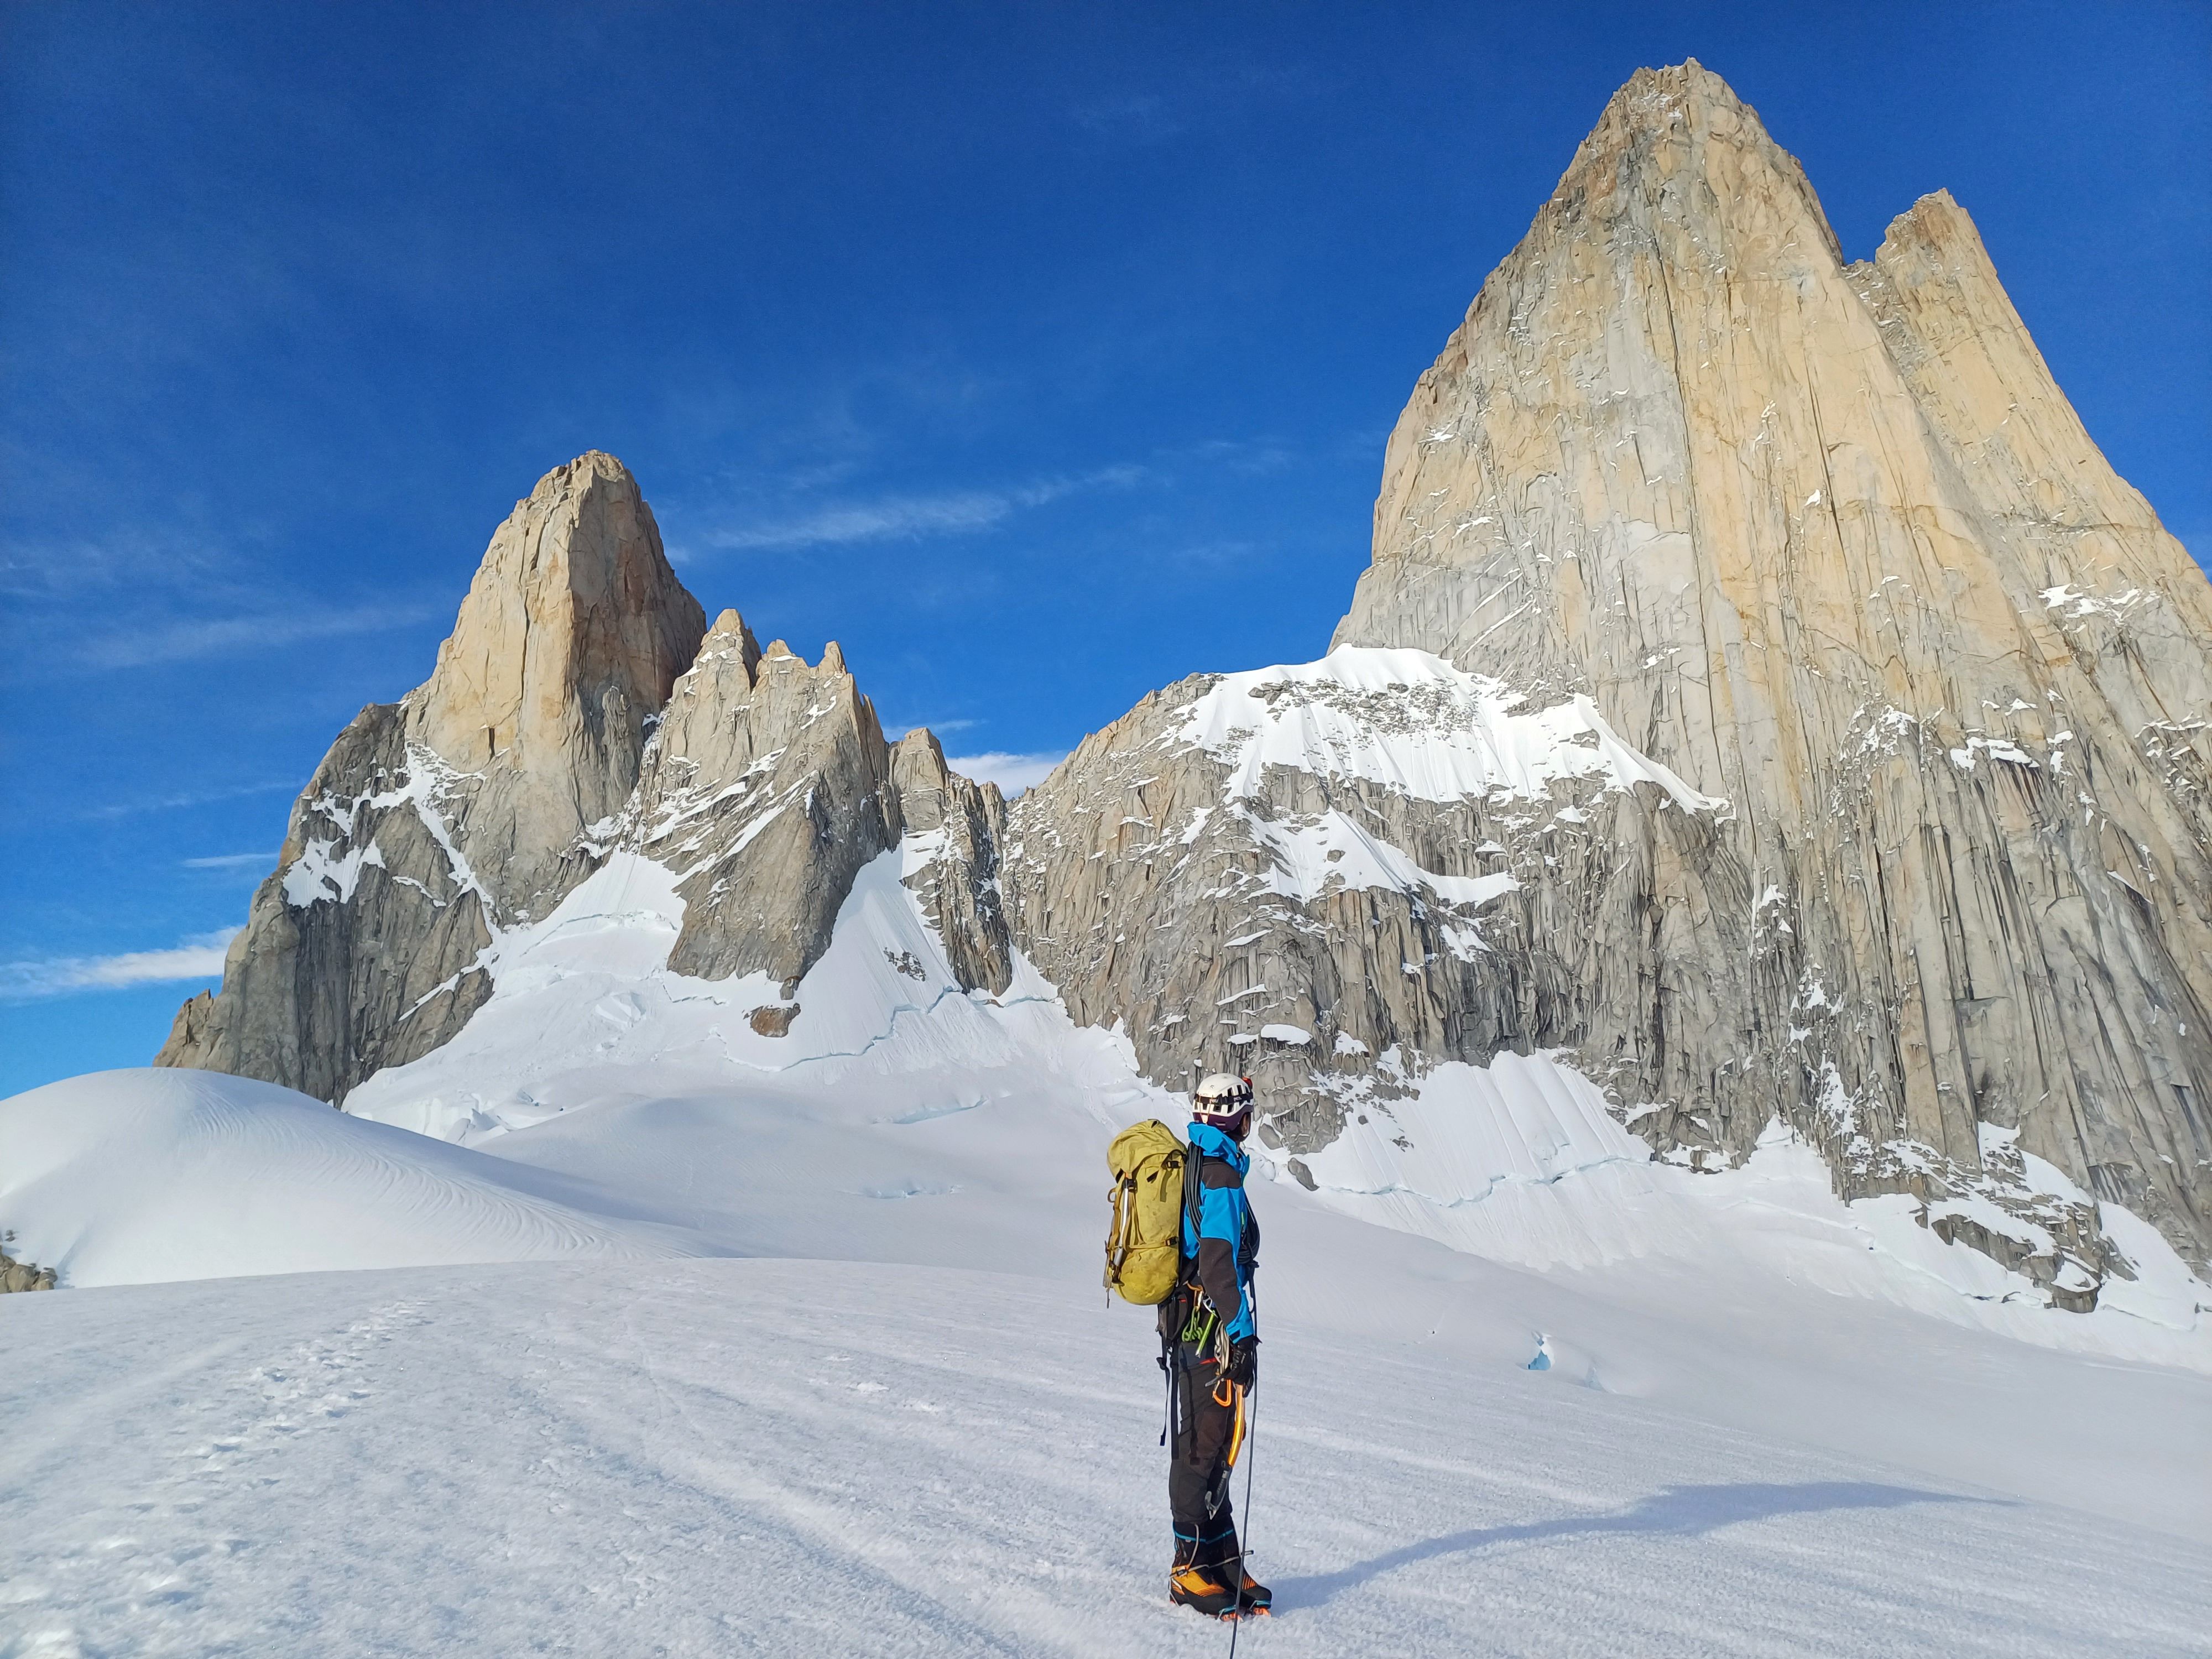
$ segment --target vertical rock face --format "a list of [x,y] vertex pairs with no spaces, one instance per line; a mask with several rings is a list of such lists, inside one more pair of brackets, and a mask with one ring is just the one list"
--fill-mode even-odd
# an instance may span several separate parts
[[686,904],[684,926],[668,964],[676,971],[713,979],[763,972],[792,988],[828,947],[838,912],[860,867],[914,834],[931,837],[927,847],[908,849],[915,882],[926,887],[964,984],[1004,988],[1011,975],[1003,929],[987,887],[995,854],[993,832],[1003,812],[996,793],[949,774],[930,733],[912,732],[893,750],[834,642],[811,667],[779,640],[762,652],[737,612],[725,611],[702,645],[694,668],[678,683],[615,838],[678,872]]
[[295,806],[277,872],[264,883],[228,957],[222,990],[185,1004],[156,1063],[209,1067],[273,1080],[336,1102],[374,1071],[416,1058],[449,1040],[489,994],[501,933],[544,916],[614,849],[642,852],[682,875],[687,919],[669,966],[708,979],[760,972],[795,982],[821,954],[860,866],[900,843],[908,824],[901,785],[913,793],[915,823],[933,838],[908,859],[975,982],[1004,988],[1011,959],[989,884],[1003,803],[948,772],[928,733],[911,734],[894,753],[834,645],[811,667],[778,641],[763,653],[734,611],[707,634],[702,610],[675,577],[635,479],[614,458],[594,451],[546,476],[495,534],[430,678],[396,704],[368,708],[337,740]]
[[[1954,1197],[2006,1182],[1990,1132],[2154,1220],[2198,1263],[2212,1237],[2212,794],[2211,592],[2193,562],[2094,447],[2029,339],[1963,210],[1938,194],[1897,220],[1873,261],[1846,265],[1802,173],[1718,79],[1694,64],[1638,75],[1615,97],[1518,249],[1496,270],[1413,396],[1388,447],[1371,565],[1336,636],[1341,644],[1418,647],[1547,700],[1583,695],[1627,742],[1729,807],[1709,850],[1606,876],[1651,933],[1607,939],[1644,963],[1592,1016],[1531,1034],[1577,1047],[1631,1097],[1687,1105],[1701,1077],[1717,1152],[1743,1151],[1772,1096],[1827,1147],[1847,1193],[1899,1188]],[[1692,977],[1721,987],[1716,1020],[1670,1021],[1666,984]],[[1693,1128],[1677,1109],[1638,1123],[1664,1144]]]
[[627,469],[596,451],[548,474],[496,532],[430,678],[396,704],[369,707],[340,735],[294,809],[277,872],[264,882],[228,955],[222,992],[185,1004],[156,1063],[208,1067],[266,1079],[334,1101],[374,1070],[427,1054],[458,1030],[491,988],[482,957],[498,929],[544,914],[592,866],[588,831],[621,810],[637,781],[647,725],[696,651],[704,616],[668,566],[653,517]]
[[938,739],[925,729],[907,733],[890,751],[890,781],[905,824],[905,881],[939,932],[950,965],[963,988],[1004,994],[1012,981],[1012,953],[1000,881],[1000,851],[1006,834],[1006,805],[996,784],[978,784],[949,769]]
[[890,744],[834,644],[811,665],[726,612],[707,635],[626,471],[596,453],[550,474],[497,534],[431,680],[398,704],[364,710],[318,769],[216,997],[188,1003],[161,1059],[264,1076],[329,1097],[450,1037],[489,994],[502,930],[539,916],[616,848],[675,871],[687,911],[669,966],[704,978],[765,974],[783,993],[749,1018],[775,1036],[864,864],[894,849],[964,986],[1004,990],[1023,950],[1086,1023],[1124,1024],[1146,1072],[1174,1085],[1203,1067],[1255,1074],[1267,1139],[1302,1154],[1353,1133],[1389,1140],[1382,1163],[1418,1175],[1424,1156],[1390,1111],[1443,1064],[1564,1049],[1662,1157],[1697,1170],[1737,1160],[1778,1112],[1825,1151],[1844,1195],[1911,1192],[1925,1224],[2027,1273],[2057,1305],[2085,1309],[2129,1262],[2100,1231],[2099,1200],[2139,1211],[2201,1266],[2212,1219],[2212,588],[2093,445],[2014,313],[1966,213],[1940,193],[1898,219],[1872,261],[1845,264],[1803,173],[1722,82],[1693,64],[1633,77],[1414,391],[1386,453],[1371,562],[1324,661],[1187,681],[1148,697],[1014,805],[952,773],[927,732]]
[[468,811],[465,839],[473,863],[483,866],[504,915],[539,915],[580,877],[576,847],[588,829],[622,809],[637,781],[647,720],[660,710],[699,647],[706,618],[667,563],[654,520],[630,473],[613,457],[594,451],[547,475],[495,534],[428,682],[406,700],[410,738],[459,774],[483,779]]

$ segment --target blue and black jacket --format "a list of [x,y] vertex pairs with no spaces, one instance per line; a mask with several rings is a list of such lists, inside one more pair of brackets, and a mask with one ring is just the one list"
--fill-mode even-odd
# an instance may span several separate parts
[[1194,1121],[1188,1130],[1199,1190],[1195,1204],[1186,1201],[1183,1220],[1183,1253],[1194,1264],[1194,1278],[1219,1316],[1231,1342],[1257,1335],[1250,1289],[1259,1243],[1259,1231],[1243,1187],[1249,1165],[1248,1155],[1234,1139],[1210,1123]]

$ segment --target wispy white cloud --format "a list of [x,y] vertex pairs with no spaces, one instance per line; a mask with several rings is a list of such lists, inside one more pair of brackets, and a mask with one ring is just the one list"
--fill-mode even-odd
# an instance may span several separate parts
[[275,862],[275,854],[266,852],[252,852],[222,855],[215,855],[185,859],[180,861],[183,868],[205,870],[244,868],[270,866]]
[[95,592],[217,584],[236,576],[236,560],[222,548],[169,528],[125,525],[96,537],[10,538],[0,541],[0,596],[33,602],[69,601]]
[[907,540],[988,529],[1021,512],[1039,507],[1075,494],[1097,489],[1131,487],[1146,477],[1145,467],[1120,465],[1073,477],[1047,478],[1003,489],[889,495],[867,501],[832,503],[778,520],[721,528],[698,538],[703,546],[733,550],[785,550],[884,540]]
[[298,791],[302,785],[298,780],[274,781],[136,799],[88,809],[75,816],[87,819],[103,820],[134,816],[143,813],[192,807],[262,794]]
[[275,648],[311,640],[387,631],[418,624],[437,614],[433,606],[413,605],[295,609],[264,614],[180,620],[110,634],[90,641],[76,653],[82,665],[98,669],[124,668]]
[[1007,796],[1016,795],[1041,782],[1066,757],[1067,750],[1022,754],[989,751],[967,757],[948,757],[946,763],[952,770],[977,781],[994,781]]
[[926,728],[941,738],[947,733],[975,728],[983,723],[979,720],[963,718],[943,720],[925,720],[898,724],[886,724],[884,729],[887,740],[895,742],[915,731]]
[[26,1000],[88,991],[119,988],[140,984],[218,978],[222,972],[228,944],[239,930],[234,927],[190,937],[173,948],[90,957],[64,957],[0,963],[0,1000]]
[[1213,439],[1204,441],[1173,453],[1176,459],[1200,463],[1244,476],[1266,476],[1281,471],[1291,465],[1294,456],[1287,446],[1271,439]]

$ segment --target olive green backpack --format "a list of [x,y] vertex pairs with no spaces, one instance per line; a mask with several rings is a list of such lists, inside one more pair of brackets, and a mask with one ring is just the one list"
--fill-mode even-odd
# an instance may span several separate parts
[[1109,1227],[1105,1243],[1105,1286],[1131,1304],[1152,1307],[1164,1301],[1182,1278],[1185,1172],[1189,1162],[1189,1151],[1166,1124],[1150,1119],[1122,1131],[1109,1146],[1109,1163],[1113,1179]]

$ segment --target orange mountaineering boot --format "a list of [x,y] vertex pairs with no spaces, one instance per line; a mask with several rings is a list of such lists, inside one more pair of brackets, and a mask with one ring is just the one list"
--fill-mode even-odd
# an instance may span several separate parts
[[1178,1565],[1170,1574],[1170,1594],[1171,1601],[1213,1617],[1235,1616],[1240,1600],[1227,1575],[1220,1571],[1188,1564]]
[[1237,1604],[1239,1611],[1247,1615],[1263,1615],[1271,1612],[1272,1591],[1240,1569],[1231,1569],[1228,1575],[1238,1580]]

